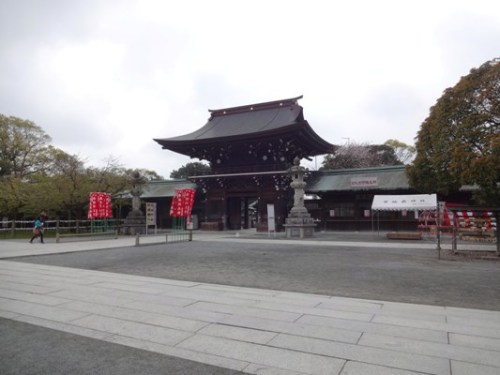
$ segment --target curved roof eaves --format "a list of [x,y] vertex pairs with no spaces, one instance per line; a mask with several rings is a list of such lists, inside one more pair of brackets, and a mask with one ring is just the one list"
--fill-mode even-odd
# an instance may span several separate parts
[[224,115],[214,116],[201,128],[191,133],[175,137],[155,140],[161,144],[161,141],[176,142],[186,142],[207,140],[214,140],[229,137],[254,135],[263,132],[270,131],[297,124],[303,123],[302,108],[296,105],[291,107],[272,108],[246,112],[235,113]]

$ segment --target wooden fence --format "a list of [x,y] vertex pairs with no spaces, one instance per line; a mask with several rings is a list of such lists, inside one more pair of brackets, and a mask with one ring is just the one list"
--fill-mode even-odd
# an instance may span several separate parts
[[[66,235],[67,234],[73,235],[100,234],[118,231],[124,220],[110,219],[104,219],[102,220],[47,220],[44,225],[44,234],[50,236],[55,236],[58,234]],[[0,223],[0,238],[9,238],[28,237],[32,232],[34,220],[2,220]]]

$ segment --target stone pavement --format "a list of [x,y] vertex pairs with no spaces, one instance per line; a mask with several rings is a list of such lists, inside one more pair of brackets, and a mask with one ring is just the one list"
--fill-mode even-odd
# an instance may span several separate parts
[[[228,286],[25,263],[7,260],[14,256],[90,250],[134,245],[134,239],[123,238],[115,240],[36,244],[14,241],[0,241],[0,311],[0,317],[118,344],[253,374],[387,374],[394,375],[427,374],[500,374],[500,311],[475,310],[445,306],[420,305]],[[258,241],[265,243],[273,239],[231,237],[227,233],[216,235],[201,235],[194,240],[213,241]],[[328,241],[316,241],[318,246],[350,246]],[[384,246],[413,246],[417,244],[390,242]],[[141,239],[142,243],[160,241],[160,236]]]

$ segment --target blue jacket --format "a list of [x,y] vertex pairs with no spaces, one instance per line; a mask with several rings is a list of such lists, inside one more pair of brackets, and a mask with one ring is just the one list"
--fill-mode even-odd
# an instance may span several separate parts
[[41,230],[43,227],[43,222],[40,218],[36,218],[34,222],[34,227],[37,229]]

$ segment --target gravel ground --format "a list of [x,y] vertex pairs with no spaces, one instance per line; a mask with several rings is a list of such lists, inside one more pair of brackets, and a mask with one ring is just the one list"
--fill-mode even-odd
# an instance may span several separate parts
[[360,298],[483,309],[500,310],[500,262],[496,261],[462,259],[438,260],[435,250],[355,247],[328,247],[308,246],[299,242],[295,245],[280,244],[278,239],[275,243],[251,244],[243,241],[225,242],[205,242],[201,241],[90,251],[75,253],[18,258],[19,261],[174,279],[221,284]]

